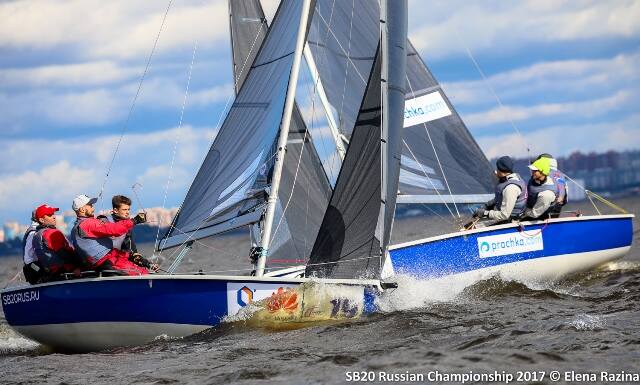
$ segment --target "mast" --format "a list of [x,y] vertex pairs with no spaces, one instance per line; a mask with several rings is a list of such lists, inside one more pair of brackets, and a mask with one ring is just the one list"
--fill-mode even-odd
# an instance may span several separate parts
[[305,43],[311,0],[304,0],[301,13],[293,62],[289,81],[280,131],[278,141],[271,188],[268,201],[261,242],[261,253],[258,259],[256,270],[256,276],[259,277],[263,276],[271,238],[271,233],[275,215],[275,211],[278,198],[278,191],[281,179],[286,147],[293,110],[300,65],[303,51]]
[[377,230],[381,248],[381,262],[385,258],[393,224],[398,187],[402,144],[403,118],[406,70],[407,12],[407,0],[382,0],[380,4],[381,54],[382,52],[381,88],[382,123],[380,136],[381,146],[381,202]]

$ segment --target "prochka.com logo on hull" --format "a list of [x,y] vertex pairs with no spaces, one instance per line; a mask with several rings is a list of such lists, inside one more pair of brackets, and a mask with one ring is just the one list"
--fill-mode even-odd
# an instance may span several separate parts
[[479,257],[484,258],[500,256],[513,254],[540,250],[544,250],[542,232],[532,235],[528,235],[518,232],[477,238]]

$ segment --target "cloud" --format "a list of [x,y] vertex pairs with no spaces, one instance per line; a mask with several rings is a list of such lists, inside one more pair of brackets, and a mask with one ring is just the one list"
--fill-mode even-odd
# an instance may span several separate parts
[[[0,19],[4,20],[0,25],[0,47],[16,48],[43,49],[62,47],[70,47],[79,58],[103,58],[107,57],[134,58],[147,57],[160,28],[167,5],[166,1],[139,2],[120,1],[76,0],[53,2],[42,0],[26,0],[0,3]],[[173,2],[158,46],[159,54],[191,45],[198,40],[214,50],[219,42],[228,36],[227,3],[220,0],[213,3],[204,4],[200,1],[187,1]]]
[[626,91],[620,91],[610,96],[586,101],[576,102],[542,104],[527,106],[506,106],[498,107],[478,113],[465,114],[463,117],[468,126],[473,129],[494,125],[511,121],[515,122],[528,120],[536,118],[563,115],[574,115],[586,118],[605,115],[636,101],[639,94]]
[[[558,156],[567,155],[575,151],[589,152],[593,151],[602,152],[608,150],[622,151],[637,148],[640,135],[640,114],[635,114],[623,119],[594,124],[556,125],[543,128],[529,133],[525,132],[523,137],[516,134],[510,134],[494,136],[482,136],[478,138],[479,144],[489,159],[504,155],[523,157],[546,152]],[[526,148],[530,146],[531,154],[527,153]]]
[[[16,208],[34,208],[45,202],[67,208],[73,196],[77,195],[79,191],[87,191],[94,184],[93,172],[90,168],[73,166],[66,160],[62,160],[35,171],[28,171],[19,174],[5,175],[2,178],[3,183],[0,184],[0,211],[16,215]],[[16,220],[25,218],[12,218]]]
[[620,54],[613,57],[589,60],[562,60],[541,62],[496,74],[487,78],[486,82],[482,80],[451,82],[444,83],[443,87],[456,106],[465,105],[470,106],[488,104],[496,104],[496,100],[491,93],[489,87],[494,88],[502,101],[506,101],[526,97],[535,97],[551,99],[566,99],[572,97],[581,97],[587,92],[592,95],[604,93],[619,89],[632,88],[640,79],[640,74],[637,69],[640,68],[640,52],[630,54]]
[[437,3],[432,1],[428,7],[424,6],[422,1],[414,0],[410,2],[410,37],[417,49],[424,53],[427,59],[439,59],[452,55],[464,53],[465,45],[475,52],[494,49],[499,46],[503,51],[531,43],[539,43],[581,41],[594,38],[633,38],[640,36],[640,3],[632,0],[611,2],[591,1],[574,2],[570,1],[535,0],[514,2],[496,0],[472,3],[462,0]]
[[[0,124],[12,132],[18,132],[37,129],[38,126],[55,125],[63,125],[72,127],[83,126],[99,126],[123,121],[129,111],[134,96],[138,86],[138,82],[114,87],[92,87],[85,89],[49,89],[35,90],[13,93],[0,91],[0,100],[4,114],[0,115]],[[180,79],[159,77],[148,79],[143,85],[142,91],[136,103],[137,108],[147,107],[153,109],[173,108],[177,120],[183,103],[186,86],[186,79]],[[186,108],[209,106],[228,100],[233,93],[231,83],[198,88],[194,84],[190,89]],[[185,84],[178,84],[182,80]]]
[[142,67],[137,66],[127,67],[123,67],[120,63],[112,61],[95,61],[91,62],[51,65],[47,65],[30,68],[18,68],[0,69],[0,83],[5,87],[32,87],[36,86],[57,87],[62,86],[66,87],[75,86],[97,86],[125,81],[135,78],[139,78],[143,71]]
[[[80,193],[95,194],[99,192],[119,136],[114,135],[73,140],[4,140],[0,142],[0,202],[1,222],[10,218],[17,219],[26,216],[35,203],[42,201],[68,208],[69,199]],[[174,206],[180,203],[208,148],[215,133],[214,129],[203,127],[197,128],[186,126],[179,129],[174,128],[147,134],[126,135],[121,144],[106,184],[104,196],[108,197],[118,193],[131,194],[131,186],[137,181],[145,187],[139,194],[147,206],[161,205],[170,170],[174,147],[176,152],[167,204]]]

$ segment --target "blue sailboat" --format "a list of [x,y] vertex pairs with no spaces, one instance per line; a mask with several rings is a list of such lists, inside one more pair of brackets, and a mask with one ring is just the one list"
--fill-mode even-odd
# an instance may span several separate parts
[[[496,181],[492,167],[442,88],[411,43],[407,40],[407,61],[404,127],[397,203],[402,204],[418,204],[434,210],[445,209],[451,214],[456,231],[443,231],[436,235],[390,246],[385,274],[391,276],[395,274],[408,275],[420,279],[462,278],[470,282],[497,274],[521,281],[547,281],[561,279],[569,274],[594,268],[624,256],[631,247],[634,216],[629,214],[613,215],[579,216],[569,213],[559,218],[531,221],[516,221],[508,224],[458,231],[462,226],[463,207],[485,203],[492,198]],[[357,108],[349,100],[356,100],[365,91],[362,76],[373,64],[372,58],[376,48],[370,36],[376,35],[374,19],[378,2],[370,1],[367,7],[359,7],[359,18],[350,21],[351,2],[342,2],[331,8],[320,10],[322,17],[315,19],[308,39],[319,80],[327,96],[328,111],[338,111],[337,121],[339,134],[334,139],[337,145],[349,141],[351,123],[357,115]],[[347,22],[352,27],[347,29],[333,28]],[[424,234],[435,232],[427,225]]]
[[[253,32],[253,41],[264,39],[257,47],[240,54],[249,65],[235,68],[237,95],[169,231],[157,246],[158,250],[181,247],[169,273],[140,276],[89,276],[1,290],[0,295],[6,321],[22,335],[53,348],[70,351],[91,351],[150,342],[159,336],[180,337],[202,331],[239,314],[261,324],[355,318],[375,309],[374,301],[389,285],[380,279],[387,252],[395,208],[403,114],[406,53],[407,1],[384,1],[376,13],[377,33],[373,38],[376,48],[353,126],[350,145],[333,190],[323,170],[295,102],[299,70],[310,27],[318,12],[336,2],[325,0],[283,0],[268,31],[260,19],[247,17],[246,12],[256,12],[259,1],[230,1],[231,16],[246,23]],[[250,255],[255,256],[253,275],[174,274],[174,269],[196,240],[244,226],[252,226],[254,242]],[[288,277],[289,271],[275,269],[270,261],[281,256],[306,258],[305,276]],[[317,186],[313,192],[296,186]],[[211,255],[215,261],[225,255]],[[234,50],[234,62],[240,58]]]

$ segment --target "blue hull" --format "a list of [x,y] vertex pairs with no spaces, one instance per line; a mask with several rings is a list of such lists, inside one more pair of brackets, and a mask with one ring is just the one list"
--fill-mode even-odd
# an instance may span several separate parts
[[[566,218],[526,224],[523,231],[511,224],[480,229],[393,246],[390,251],[393,267],[396,274],[407,274],[421,279],[433,278],[494,268],[492,271],[499,271],[500,266],[507,266],[519,263],[524,266],[529,262],[551,257],[587,256],[581,260],[558,262],[569,272],[584,270],[595,267],[593,263],[600,264],[609,260],[621,257],[631,245],[633,236],[632,215]],[[566,266],[568,262],[576,266]]]
[[[279,290],[296,289],[307,279],[203,276],[177,276],[112,277],[65,281],[10,289],[1,292],[1,300],[7,322],[20,333],[45,345],[64,350],[77,351],[94,351],[112,347],[143,344],[159,336],[180,337],[193,334],[219,324],[226,317],[234,315],[251,302],[273,297]],[[377,291],[377,281],[345,281],[328,283],[350,287],[351,300],[348,308],[343,306],[344,301],[330,314],[330,318],[343,318],[347,316],[375,311],[374,301]],[[291,301],[284,312],[290,311],[307,317],[306,301]],[[322,303],[332,306],[332,298],[321,298]],[[306,298],[303,293],[299,298]]]

